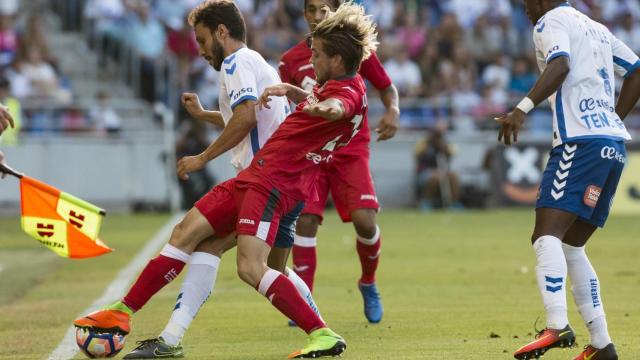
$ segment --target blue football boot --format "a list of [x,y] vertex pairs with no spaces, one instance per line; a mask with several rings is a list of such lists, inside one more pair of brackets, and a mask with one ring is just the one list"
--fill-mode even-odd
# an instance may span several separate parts
[[381,300],[380,295],[377,288],[375,283],[370,284],[360,284],[358,285],[364,301],[364,312],[367,319],[370,323],[380,323],[383,313],[383,308]]

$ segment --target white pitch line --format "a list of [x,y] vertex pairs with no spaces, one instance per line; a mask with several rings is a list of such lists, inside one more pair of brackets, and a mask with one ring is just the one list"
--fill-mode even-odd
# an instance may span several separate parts
[[[112,303],[122,297],[134,276],[138,274],[144,265],[158,250],[168,239],[173,228],[183,217],[185,213],[177,213],[150,239],[144,247],[128,265],[120,271],[118,275],[114,280],[106,289],[100,298],[96,299],[93,304],[82,312],[83,315],[96,310]],[[64,360],[73,358],[79,350],[76,344],[75,337],[75,328],[72,324],[67,330],[65,336],[54,351],[49,355],[48,360]]]

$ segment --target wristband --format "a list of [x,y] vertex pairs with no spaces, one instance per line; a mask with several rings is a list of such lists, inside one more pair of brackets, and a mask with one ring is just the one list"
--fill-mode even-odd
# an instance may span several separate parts
[[533,102],[529,97],[526,97],[522,99],[522,100],[516,107],[526,114],[527,114],[532,110],[535,108],[535,104]]

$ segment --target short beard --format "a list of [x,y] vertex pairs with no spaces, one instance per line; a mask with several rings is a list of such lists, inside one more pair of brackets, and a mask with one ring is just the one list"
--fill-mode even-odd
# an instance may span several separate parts
[[212,67],[217,71],[221,71],[222,64],[224,57],[224,56],[221,44],[220,46],[214,39],[214,43],[211,49],[213,61]]

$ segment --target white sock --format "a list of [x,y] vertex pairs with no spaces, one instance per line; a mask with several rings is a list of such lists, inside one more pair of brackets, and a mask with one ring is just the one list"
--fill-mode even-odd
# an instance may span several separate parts
[[566,258],[569,276],[571,280],[574,299],[576,305],[591,335],[591,345],[599,349],[603,348],[612,341],[608,333],[606,319],[600,293],[600,286],[598,278],[586,254],[584,247],[574,247],[563,243],[563,250]]
[[185,263],[189,262],[190,254],[187,253],[167,243],[163,248],[160,253],[160,255],[181,261]]
[[165,328],[160,335],[164,339],[166,343],[172,346],[178,345],[181,341],[185,333],[201,307],[205,302],[213,291],[221,258],[214,255],[202,252],[194,252],[190,258],[188,270],[183,282],[176,304],[171,317]]
[[598,349],[602,349],[612,342],[608,331],[606,319],[604,315],[602,315],[587,323],[587,327],[590,333],[590,341],[592,346]]
[[286,266],[285,270],[285,274],[293,283],[301,296],[306,300],[309,305],[320,318],[324,321],[322,318],[318,308],[312,296],[312,294],[306,283],[292,270]]
[[295,234],[294,237],[294,246],[307,247],[316,247],[317,243],[317,237],[306,237]]
[[564,329],[568,324],[566,293],[565,289],[567,273],[567,265],[562,248],[562,244],[561,240],[553,236],[545,235],[537,239],[533,245],[537,258],[536,272],[539,289],[542,296],[546,314],[547,324],[547,328],[556,329]]

